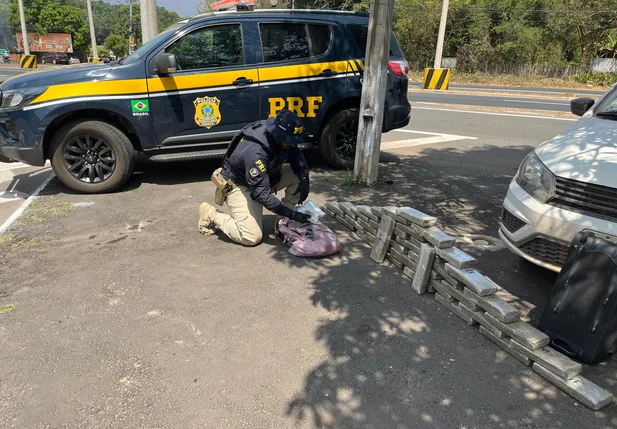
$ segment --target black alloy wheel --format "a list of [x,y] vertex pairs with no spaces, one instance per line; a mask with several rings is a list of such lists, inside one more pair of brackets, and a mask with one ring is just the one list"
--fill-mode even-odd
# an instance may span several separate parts
[[355,156],[358,128],[359,124],[357,119],[352,118],[342,124],[336,135],[335,148],[336,153],[343,159],[351,161],[355,161]]
[[74,178],[86,183],[100,183],[105,181],[111,177],[116,167],[116,157],[112,146],[102,138],[89,135],[73,137],[66,145],[63,152],[63,158],[67,169]]

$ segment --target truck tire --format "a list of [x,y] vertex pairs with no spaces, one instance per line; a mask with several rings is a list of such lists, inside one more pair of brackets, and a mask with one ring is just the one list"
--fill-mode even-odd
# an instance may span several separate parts
[[56,175],[66,186],[78,192],[91,194],[111,192],[124,184],[133,172],[135,156],[135,151],[128,137],[115,126],[105,122],[91,120],[80,122],[73,122],[60,129],[53,138],[51,146],[51,157],[52,167]]
[[354,167],[356,146],[359,118],[359,108],[349,108],[338,112],[329,120],[325,127],[319,145],[319,149],[322,157],[332,166],[341,169],[351,169]]

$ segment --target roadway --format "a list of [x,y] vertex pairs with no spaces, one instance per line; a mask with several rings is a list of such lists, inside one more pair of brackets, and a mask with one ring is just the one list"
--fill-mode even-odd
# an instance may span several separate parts
[[418,103],[426,103],[449,104],[472,106],[491,107],[509,109],[527,109],[566,112],[570,112],[570,100],[567,98],[529,97],[523,97],[519,94],[515,95],[494,94],[488,95],[475,95],[444,91],[409,91],[409,97],[410,101]]

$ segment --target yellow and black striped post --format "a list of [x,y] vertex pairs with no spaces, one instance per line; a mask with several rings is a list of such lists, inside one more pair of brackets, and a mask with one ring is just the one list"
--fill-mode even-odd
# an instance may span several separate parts
[[20,68],[36,69],[37,67],[37,59],[35,55],[22,55],[20,59]]
[[443,90],[447,90],[449,86],[450,74],[450,69],[442,68],[426,68],[424,74],[424,83],[423,88],[426,89]]
[[91,62],[100,62],[101,60],[101,58],[92,57],[88,57],[88,60],[86,60],[90,63]]

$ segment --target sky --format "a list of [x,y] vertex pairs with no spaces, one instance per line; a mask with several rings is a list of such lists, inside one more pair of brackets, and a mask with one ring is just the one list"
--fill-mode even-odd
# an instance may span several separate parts
[[[173,11],[177,12],[182,17],[188,16],[192,16],[196,14],[196,9],[198,0],[157,0],[157,5],[161,6]],[[114,3],[124,3],[124,0],[108,0],[109,2]]]

